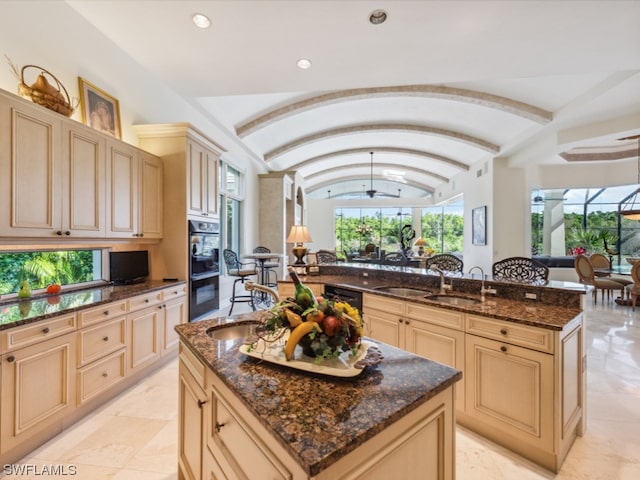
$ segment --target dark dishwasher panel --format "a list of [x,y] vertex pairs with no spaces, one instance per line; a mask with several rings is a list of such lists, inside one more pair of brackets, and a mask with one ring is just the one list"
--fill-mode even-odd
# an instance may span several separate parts
[[330,285],[325,285],[324,290],[324,295],[326,299],[333,300],[337,299],[349,303],[352,307],[357,308],[362,315],[363,299],[362,292],[342,287],[338,287]]

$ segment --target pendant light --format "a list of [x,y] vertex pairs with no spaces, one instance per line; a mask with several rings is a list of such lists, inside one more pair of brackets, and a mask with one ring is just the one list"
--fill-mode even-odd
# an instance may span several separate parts
[[372,198],[376,195],[377,191],[373,189],[373,152],[370,152],[371,160],[371,170],[370,179],[371,183],[370,185],[370,189],[365,192],[370,198]]
[[[620,209],[620,214],[625,218],[631,220],[640,220],[640,200],[639,196],[640,192],[640,187],[639,187],[631,197],[624,203]],[[637,183],[640,185],[640,134],[632,137],[627,137],[619,140],[637,139],[638,141],[637,161],[638,167],[638,179]]]

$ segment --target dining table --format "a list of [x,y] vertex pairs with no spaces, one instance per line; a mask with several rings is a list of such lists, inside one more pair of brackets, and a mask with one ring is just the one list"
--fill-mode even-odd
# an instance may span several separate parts
[[[259,282],[261,285],[268,286],[266,282],[268,280],[267,275],[268,268],[266,265],[269,260],[284,258],[284,254],[269,252],[264,253],[248,253],[241,255],[245,259],[255,260],[259,266]],[[254,296],[254,302],[257,301],[260,303],[269,303],[271,296],[262,291],[255,291]]]

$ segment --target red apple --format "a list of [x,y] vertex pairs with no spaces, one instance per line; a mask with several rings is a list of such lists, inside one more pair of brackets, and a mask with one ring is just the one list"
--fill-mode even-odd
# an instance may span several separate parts
[[333,316],[328,316],[323,319],[322,326],[324,333],[328,336],[335,336],[339,332],[342,325],[340,321],[337,317]]
[[50,294],[56,294],[60,292],[61,290],[61,285],[57,284],[52,284],[47,287],[46,292]]

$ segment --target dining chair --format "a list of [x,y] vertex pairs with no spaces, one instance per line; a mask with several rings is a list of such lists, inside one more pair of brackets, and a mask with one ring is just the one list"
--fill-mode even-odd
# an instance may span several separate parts
[[403,253],[399,252],[393,252],[386,254],[382,260],[382,265],[402,266],[406,266],[408,263],[408,259]]
[[631,269],[631,276],[633,280],[632,284],[626,286],[627,293],[630,295],[632,304],[632,311],[635,311],[635,309],[638,297],[640,297],[640,262],[635,262]]
[[509,257],[496,262],[492,266],[492,275],[494,279],[498,280],[502,279],[517,282],[542,285],[548,283],[549,268],[545,265],[533,259],[526,257]]
[[431,257],[427,258],[425,264],[425,268],[428,269],[433,265],[444,271],[450,272],[463,273],[463,261],[458,257],[454,255],[450,254],[438,254]]
[[625,286],[618,282],[610,278],[596,277],[593,265],[585,255],[580,254],[575,257],[574,263],[574,267],[578,276],[579,282],[586,285],[594,286],[593,295],[594,304],[597,304],[597,290],[600,290],[602,299],[604,302],[604,293],[607,292],[608,297],[613,290],[621,290],[621,297],[624,298]]
[[232,293],[230,300],[231,306],[228,314],[231,315],[235,303],[249,303],[255,312],[256,308],[253,299],[253,294],[236,294],[236,286],[239,281],[243,285],[247,278],[253,276],[257,275],[256,266],[255,262],[247,263],[240,262],[237,253],[230,249],[223,249],[223,254],[228,276],[237,277],[233,284]]
[[335,263],[338,261],[336,253],[332,251],[328,250],[321,250],[316,251],[317,264]]
[[[277,273],[280,267],[280,262],[278,257],[274,257],[275,261],[270,259],[260,263],[263,270],[263,285],[270,287],[277,287],[278,283],[278,277]],[[262,246],[258,246],[253,249],[253,253],[271,253],[271,251],[268,247]],[[273,281],[271,281],[271,274],[275,277]]]
[[603,254],[599,253],[592,253],[588,258],[594,268],[594,273],[596,277],[607,277],[625,286],[625,292],[629,296],[629,291],[626,287],[635,283],[631,280],[626,279],[618,277],[612,277],[610,259]]

